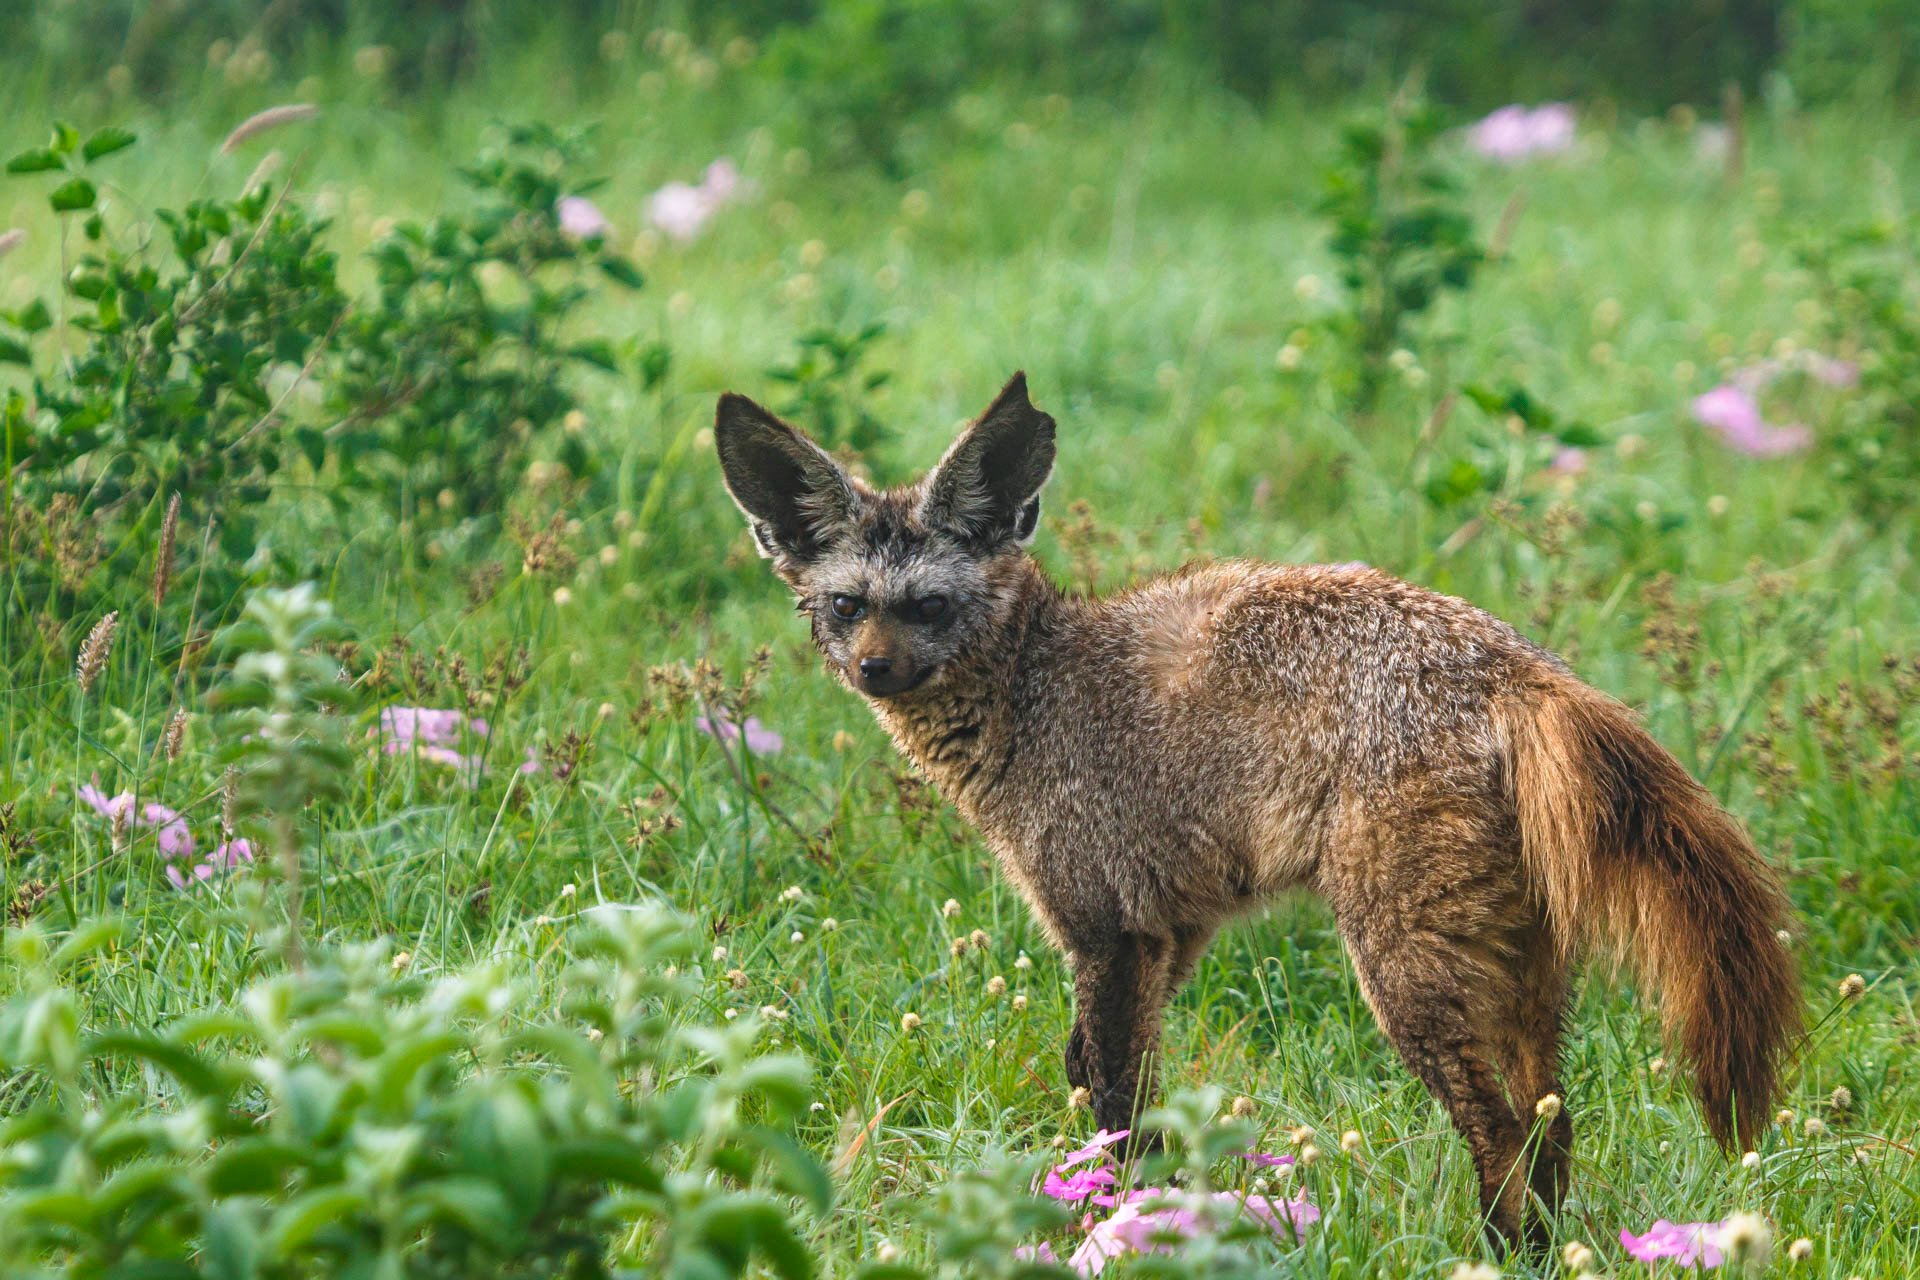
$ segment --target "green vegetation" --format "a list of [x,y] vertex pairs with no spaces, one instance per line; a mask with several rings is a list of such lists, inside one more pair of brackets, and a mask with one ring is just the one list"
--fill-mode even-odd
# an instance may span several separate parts
[[[1742,819],[1788,879],[1812,1017],[1781,1121],[1747,1165],[1712,1149],[1639,996],[1599,975],[1579,1007],[1566,1078],[1580,1143],[1573,1198],[1555,1233],[1629,1275],[1619,1230],[1754,1210],[1771,1220],[1779,1275],[1879,1277],[1920,1272],[1920,567],[1920,321],[1920,143],[1888,98],[1831,107],[1756,88],[1731,136],[1696,113],[1583,104],[1573,148],[1505,166],[1473,155],[1446,96],[1430,129],[1412,99],[1229,93],[1169,43],[1086,88],[935,68],[909,111],[866,46],[623,27],[574,41],[539,34],[419,93],[416,61],[346,40],[235,69],[251,47],[168,44],[161,69],[7,82],[0,222],[0,404],[9,478],[0,512],[0,899],[0,1269],[12,1274],[247,1276],[1014,1274],[1016,1244],[1078,1238],[1066,1215],[1020,1195],[1054,1149],[1092,1136],[1064,1086],[1067,976],[982,848],[825,675],[721,488],[708,425],[719,390],[754,393],[895,482],[923,468],[1016,367],[1060,424],[1060,458],[1036,550],[1063,581],[1102,589],[1200,555],[1367,562],[1501,613],[1627,701]],[[1161,1275],[1442,1276],[1483,1257],[1465,1148],[1373,1028],[1326,914],[1284,902],[1224,934],[1172,1011],[1163,1069],[1172,1164],[1226,1189],[1306,1190],[1325,1214],[1298,1245],[1258,1236],[1132,1264]],[[728,155],[741,177],[688,240],[648,225],[646,201]],[[1749,395],[1768,422],[1709,429],[1691,403],[1719,385]],[[1284,1174],[1222,1154],[1251,1131],[1267,1152],[1312,1142],[1321,1156]],[[847,58],[887,91],[856,112],[821,114]],[[321,110],[220,148],[250,114],[296,99]],[[588,232],[555,205],[578,194],[610,224]],[[1502,1263],[1509,1275],[1561,1275],[1559,1257]]]

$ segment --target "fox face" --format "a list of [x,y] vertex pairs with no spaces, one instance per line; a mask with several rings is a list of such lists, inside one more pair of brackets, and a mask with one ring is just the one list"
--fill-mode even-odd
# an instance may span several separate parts
[[851,476],[813,441],[747,398],[729,393],[719,400],[714,434],[727,489],[746,516],[759,550],[794,592],[827,664],[850,688],[872,699],[897,698],[929,686],[993,635],[1013,604],[1009,584],[1039,519],[1039,496],[1054,458],[1054,419],[1031,406],[1023,375],[1017,373],[983,414],[965,430],[935,469],[915,484],[879,491]]

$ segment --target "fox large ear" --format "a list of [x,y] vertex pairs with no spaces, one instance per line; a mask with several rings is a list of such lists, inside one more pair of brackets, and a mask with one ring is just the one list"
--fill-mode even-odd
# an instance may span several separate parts
[[817,444],[745,396],[729,393],[721,396],[716,412],[715,441],[728,491],[746,515],[762,555],[803,564],[815,560],[856,517],[860,500],[845,472]]
[[1029,401],[1024,373],[1016,373],[980,418],[962,434],[928,478],[919,513],[924,523],[954,532],[975,545],[991,546],[1009,539],[1025,542],[1037,530],[1040,491],[1049,476],[1055,455],[1055,421]]

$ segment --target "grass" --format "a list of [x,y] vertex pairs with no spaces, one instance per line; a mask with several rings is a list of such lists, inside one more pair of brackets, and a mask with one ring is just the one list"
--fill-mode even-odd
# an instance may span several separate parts
[[[382,219],[455,200],[451,171],[497,113],[602,122],[603,209],[632,237],[643,193],[731,152],[759,189],[690,247],[641,243],[648,289],[586,308],[581,331],[670,342],[675,369],[658,394],[610,377],[584,384],[603,482],[563,505],[583,569],[566,583],[520,576],[520,551],[494,525],[418,534],[371,510],[342,525],[290,489],[273,537],[325,555],[324,591],[361,637],[367,704],[453,705],[432,655],[524,652],[525,686],[494,708],[488,775],[472,788],[433,764],[365,755],[342,802],[316,816],[306,932],[324,942],[392,935],[422,973],[492,960],[542,994],[581,906],[657,895],[687,911],[727,956],[703,961],[704,1017],[776,1007],[775,1036],[815,1064],[818,1102],[803,1137],[839,1167],[837,1206],[812,1241],[833,1275],[892,1246],[927,1262],[930,1237],[911,1207],[956,1172],[1090,1128],[1069,1106],[1059,1059],[1070,1014],[1067,976],[976,839],[907,772],[859,706],[818,671],[802,630],[723,495],[704,423],[721,388],[778,397],[765,373],[809,326],[887,323],[870,363],[894,375],[870,406],[894,430],[867,459],[881,480],[912,475],[1017,367],[1061,424],[1061,456],[1037,552],[1063,578],[1102,587],[1200,555],[1366,561],[1511,617],[1600,687],[1629,700],[1749,827],[1789,877],[1813,1024],[1755,1169],[1722,1157],[1705,1139],[1683,1081],[1661,1070],[1652,1008],[1598,970],[1568,1037],[1568,1097],[1580,1134],[1575,1189],[1556,1238],[1588,1241],[1623,1275],[1618,1230],[1755,1209],[1814,1250],[1796,1276],[1899,1276],[1920,1272],[1920,1080],[1914,684],[1920,617],[1912,509],[1878,528],[1859,518],[1818,457],[1743,460],[1701,433],[1685,410],[1725,364],[1820,340],[1821,306],[1788,252],[1794,235],[1909,206],[1920,192],[1920,142],[1892,120],[1840,113],[1761,121],[1743,181],[1730,184],[1674,121],[1588,123],[1576,155],[1509,170],[1461,164],[1482,227],[1523,197],[1509,252],[1415,344],[1419,363],[1365,423],[1347,413],[1315,322],[1330,308],[1332,269],[1312,207],[1338,115],[1315,103],[1260,112],[1166,83],[1117,104],[987,94],[954,109],[901,175],[823,164],[771,92],[666,79],[576,93],[535,59],[423,107],[345,80],[314,84],[326,121],[280,137],[307,193],[337,210],[336,244],[350,260]],[[1325,911],[1287,900],[1222,935],[1170,1017],[1161,1079],[1247,1095],[1269,1140],[1306,1124],[1330,1154],[1303,1176],[1329,1214],[1291,1261],[1298,1276],[1440,1275],[1481,1253],[1466,1151],[1372,1026]],[[209,832],[219,805],[212,724],[200,705],[179,761],[158,752],[175,653],[127,631],[90,699],[68,674],[85,617],[48,638],[16,635],[0,700],[0,771],[36,848],[22,864],[58,884],[43,922],[113,905],[137,922],[137,941],[86,986],[90,1022],[150,1024],[222,1001],[275,963],[226,896],[173,892],[148,832],[120,854],[72,796],[82,780],[167,799]],[[277,95],[219,85],[164,107],[117,102],[90,88],[65,101],[17,85],[0,142],[30,145],[53,104],[87,125],[126,120],[145,135],[118,174],[125,200],[144,206],[239,182],[258,154],[207,161],[230,125]],[[1528,472],[1513,515],[1428,502],[1419,482],[1455,458],[1506,448],[1500,427],[1463,402],[1422,442],[1445,396],[1471,381],[1520,384],[1606,439],[1574,481]],[[773,650],[750,705],[786,742],[777,755],[731,759],[651,670],[706,659],[737,685],[761,644]],[[28,227],[30,241],[0,268],[0,302],[16,306],[56,265],[37,187],[0,185],[0,225]],[[572,732],[593,743],[574,780],[512,775],[522,752]],[[506,567],[504,586],[472,606],[461,581],[490,562]],[[1277,370],[1277,350],[1307,329],[1300,368]],[[678,825],[634,843],[635,813]],[[397,637],[422,664],[372,662]],[[1902,695],[1890,731],[1863,704]],[[1857,971],[1869,993],[1843,1004],[1837,984]]]

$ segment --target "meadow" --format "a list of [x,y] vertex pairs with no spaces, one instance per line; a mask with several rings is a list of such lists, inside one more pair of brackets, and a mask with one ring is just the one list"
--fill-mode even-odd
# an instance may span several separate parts
[[[1746,825],[1788,884],[1810,1016],[1777,1124],[1746,1159],[1715,1149],[1632,981],[1593,964],[1570,1033],[1566,1101],[1580,1133],[1574,1189],[1547,1259],[1495,1258],[1480,1237],[1466,1149],[1372,1024],[1325,910],[1284,901],[1224,933],[1171,1011],[1160,1076],[1188,1181],[1311,1199],[1321,1217],[1296,1240],[1257,1233],[1114,1263],[1110,1274],[1563,1275],[1574,1243],[1607,1275],[1661,1274],[1622,1249],[1621,1230],[1762,1214],[1778,1275],[1889,1278],[1920,1273],[1920,714],[1916,243],[1920,142],[1898,112],[1753,101],[1732,138],[1716,120],[1582,103],[1570,147],[1506,162],[1475,153],[1455,112],[1431,139],[1384,136],[1448,177],[1475,264],[1366,355],[1364,310],[1329,232],[1327,171],[1403,181],[1341,150],[1348,120],[1382,120],[1392,91],[1256,108],[1165,68],[1116,101],[1008,88],[965,95],[917,125],[885,163],[840,156],[777,87],[744,77],[757,51],[636,37],[589,78],[534,55],[423,103],[384,92],[377,57],[299,83],[218,73],[161,106],[104,85],[12,84],[0,140],[7,156],[41,146],[51,120],[131,129],[138,143],[97,161],[106,222],[153,236],[151,212],[262,185],[320,216],[351,310],[376,291],[383,239],[476,199],[457,172],[519,122],[590,125],[575,168],[604,240],[645,282],[596,279],[556,305],[559,342],[606,344],[557,374],[568,400],[509,452],[490,440],[347,471],[320,379],[281,359],[250,439],[319,438],[265,481],[202,473],[163,549],[164,480],[118,523],[28,509],[22,469],[8,495],[0,845],[10,961],[0,973],[0,1256],[10,1275],[821,1274],[1020,1274],[1017,1245],[1076,1246],[1079,1220],[1027,1195],[1045,1166],[1094,1135],[1062,1073],[1070,980],[985,851],[826,673],[721,486],[710,430],[717,393],[744,391],[844,447],[880,482],[916,475],[1017,368],[1061,425],[1036,553],[1063,582],[1098,591],[1202,557],[1365,562],[1501,614],[1625,701]],[[85,243],[38,173],[0,182],[0,226],[26,232],[0,263],[0,307],[55,309],[0,380],[32,401],[80,343],[62,287]],[[653,199],[726,157],[739,177],[682,238]],[[562,1141],[574,1105],[632,1140],[602,1167]],[[1765,427],[1703,422],[1698,397],[1749,387]],[[220,149],[252,112],[293,100],[321,110]],[[220,1150],[266,1132],[279,1143],[244,1177]],[[566,1208],[493,1187],[533,1170]],[[156,476],[182,475],[159,436],[138,446]],[[406,1199],[431,1163],[451,1181],[431,1204]],[[101,493],[113,445],[71,464]],[[1236,1160],[1222,1141],[1296,1158],[1272,1167]],[[1421,240],[1396,265],[1412,273],[1448,245]],[[753,1213],[719,1214],[723,1190],[757,1194]],[[226,537],[245,502],[251,548]],[[10,468],[33,436],[8,429]]]

